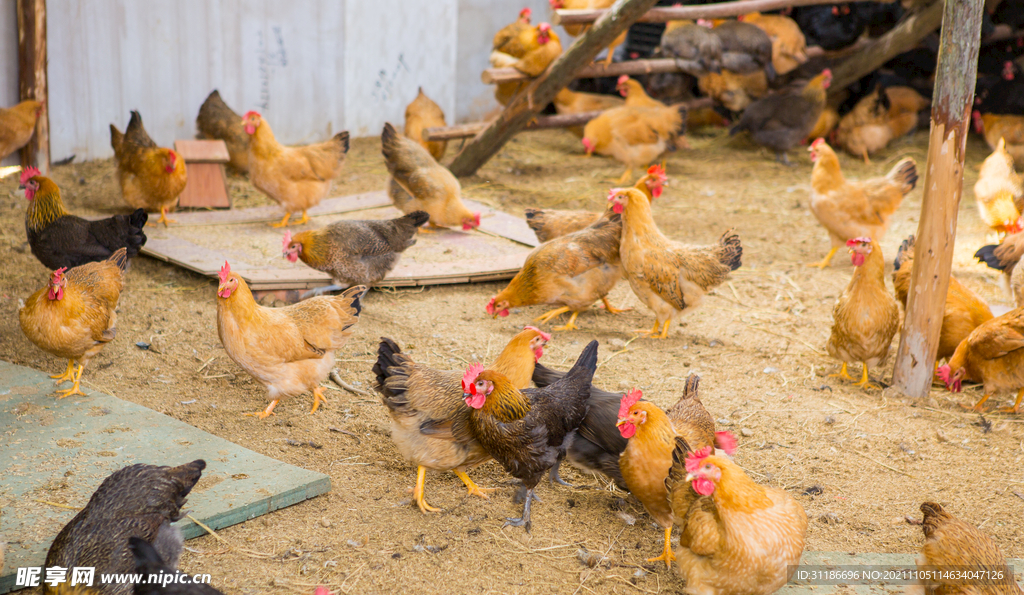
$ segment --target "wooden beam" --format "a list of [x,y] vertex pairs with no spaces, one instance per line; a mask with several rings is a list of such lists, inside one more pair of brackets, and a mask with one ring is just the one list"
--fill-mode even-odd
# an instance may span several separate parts
[[[660,7],[651,9],[634,22],[662,23],[674,20],[689,20],[731,17],[754,12],[762,12],[793,7],[828,4],[834,4],[836,0],[739,0],[735,1],[689,6]],[[580,25],[593,23],[611,10],[596,10],[586,9],[582,10],[560,9],[553,12],[551,22],[555,25]],[[874,0],[884,3],[890,0]]]
[[922,185],[924,190],[904,326],[902,331],[893,374],[893,385],[906,395],[915,398],[925,398],[930,390],[950,277],[959,203],[963,191],[964,155],[975,88],[984,0],[945,0],[935,85],[932,102],[930,141]]
[[455,175],[460,177],[472,175],[549,103],[554,99],[555,95],[571,81],[575,73],[592,62],[596,55],[654,5],[658,0],[619,0],[610,11],[583,35],[576,39],[569,49],[554,61],[542,75],[538,77],[510,101],[503,112],[482,132],[465,146],[452,163],[450,169]]
[[47,90],[46,9],[46,0],[16,0],[19,49],[19,100],[35,100],[43,103],[43,110],[37,121],[35,131],[29,142],[20,152],[22,167],[36,166],[45,175],[49,175],[50,163]]
[[[595,63],[582,68],[574,75],[574,79],[612,77],[617,77],[622,75],[637,76],[656,73],[683,72],[677,65],[676,60],[669,58],[646,59],[612,63],[608,65],[601,63]],[[482,83],[489,84],[527,80],[533,78],[513,68],[494,68],[483,71],[481,77]]]

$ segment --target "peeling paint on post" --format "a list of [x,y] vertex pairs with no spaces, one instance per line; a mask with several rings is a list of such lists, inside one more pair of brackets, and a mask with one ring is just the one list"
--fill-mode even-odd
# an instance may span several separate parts
[[43,110],[37,121],[35,131],[28,144],[20,150],[22,167],[34,166],[39,168],[44,175],[48,175],[50,166],[47,88],[46,11],[46,0],[17,0],[16,4],[19,44],[19,92],[20,100],[35,100],[43,103]]
[[932,105],[930,140],[923,185],[924,191],[906,316],[893,373],[893,385],[909,397],[924,398],[930,390],[950,275],[959,203],[962,194],[964,154],[976,77],[984,0],[945,0],[939,55]]

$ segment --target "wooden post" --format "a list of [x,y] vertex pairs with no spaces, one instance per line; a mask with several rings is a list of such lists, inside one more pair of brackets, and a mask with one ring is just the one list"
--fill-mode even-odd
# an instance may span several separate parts
[[541,110],[554,99],[555,95],[573,79],[575,73],[593,61],[594,57],[655,4],[658,0],[618,0],[611,10],[595,23],[593,27],[573,43],[565,53],[554,61],[545,72],[514,97],[494,122],[466,145],[451,164],[450,171],[460,177],[472,175]]
[[[596,63],[584,67],[574,74],[575,79],[586,78],[617,77],[623,75],[637,76],[649,74],[662,73],[685,72],[677,66],[676,60],[669,58],[661,58],[659,59],[647,59],[616,62],[606,65],[602,63]],[[529,76],[512,67],[505,68],[491,68],[482,72],[481,81],[486,84],[494,84],[506,82],[529,80]]]
[[[663,7],[653,8],[640,16],[635,22],[661,23],[673,20],[695,20],[699,18],[717,18],[732,17],[753,12],[761,12],[803,6],[829,4],[833,4],[836,0],[735,0],[702,5]],[[594,22],[613,9],[559,9],[554,12],[551,22],[556,25],[582,25]],[[891,0],[874,0],[885,3]]]
[[35,131],[29,142],[20,152],[22,167],[34,166],[39,168],[44,175],[49,175],[50,159],[48,128],[47,73],[46,32],[46,0],[16,0],[19,49],[19,95],[21,100],[35,100],[43,103],[43,110],[37,121]]
[[945,0],[943,21],[932,104],[930,142],[922,183],[924,191],[904,327],[902,331],[893,374],[893,385],[907,396],[923,399],[930,390],[950,276],[959,204],[963,188],[964,153],[974,94],[979,53],[983,0]]

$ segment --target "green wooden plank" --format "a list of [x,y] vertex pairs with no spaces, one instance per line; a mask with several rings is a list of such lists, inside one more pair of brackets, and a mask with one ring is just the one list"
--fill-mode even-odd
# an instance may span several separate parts
[[[77,512],[47,505],[34,500],[56,501],[82,507],[100,482],[117,469],[135,463],[175,465],[201,458],[208,464],[186,507],[194,517],[215,530],[230,526],[326,493],[331,489],[330,477],[266,457],[142,406],[84,388],[87,395],[55,400],[53,382],[45,373],[0,361],[0,496],[9,503],[0,513],[0,533],[6,536],[8,546],[0,578],[0,595],[13,590],[17,567],[43,566],[47,549],[55,535]],[[185,518],[178,523],[187,540],[206,532]]]

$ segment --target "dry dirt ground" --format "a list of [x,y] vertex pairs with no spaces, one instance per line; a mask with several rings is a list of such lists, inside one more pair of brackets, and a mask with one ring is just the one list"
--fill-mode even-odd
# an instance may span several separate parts
[[[906,402],[890,390],[865,392],[828,376],[839,366],[822,351],[830,330],[832,306],[853,270],[844,252],[824,271],[804,266],[829,250],[827,236],[808,210],[810,165],[805,151],[794,151],[796,168],[778,166],[768,153],[720,133],[690,136],[693,148],[668,155],[671,184],[654,208],[663,232],[675,239],[708,244],[730,227],[738,230],[744,245],[743,266],[663,341],[632,340],[631,329],[650,327],[653,317],[622,282],[611,294],[613,304],[635,308],[617,317],[595,309],[579,317],[580,331],[556,333],[544,356],[547,364],[566,369],[591,338],[602,342],[597,384],[615,391],[638,385],[659,406],[676,401],[690,372],[701,374],[702,400],[721,426],[741,436],[737,460],[756,481],[787,489],[800,501],[810,518],[808,550],[911,553],[923,541],[920,529],[903,521],[925,500],[936,500],[994,537],[1008,556],[1024,557],[1024,417],[995,413],[979,416],[957,406],[979,398],[977,387],[957,396],[936,388],[926,402]],[[330,389],[330,406],[310,416],[311,396],[283,402],[265,422],[241,414],[265,407],[265,391],[226,356],[216,335],[215,282],[143,256],[133,263],[119,309],[118,336],[84,373],[85,386],[144,405],[273,458],[331,475],[332,493],[218,532],[232,549],[210,536],[191,541],[181,564],[188,572],[207,572],[226,593],[309,593],[319,583],[341,592],[578,593],[677,592],[682,584],[671,572],[643,560],[660,552],[661,534],[635,499],[607,487],[601,479],[566,469],[564,476],[579,489],[541,484],[532,535],[500,524],[521,510],[511,502],[512,481],[492,462],[471,473],[479,484],[499,488],[488,501],[469,497],[453,473],[428,475],[427,496],[445,512],[425,516],[409,504],[415,472],[403,461],[389,437],[389,419],[378,399]],[[492,321],[483,308],[500,283],[370,293],[359,325],[337,365],[345,380],[367,390],[379,336],[390,336],[424,364],[450,370],[493,358],[509,338],[544,309],[526,308]],[[520,135],[474,177],[463,180],[465,194],[518,215],[528,206],[600,209],[620,166],[611,160],[582,157],[578,139],[563,130]],[[10,177],[0,182],[0,339],[0,358],[52,373],[64,364],[36,349],[17,328],[18,301],[46,283],[47,272],[28,251],[23,224],[25,202]],[[974,206],[972,187],[988,147],[970,138],[954,271],[957,277],[994,304],[1009,304],[995,273],[974,262],[972,253],[990,240]],[[68,207],[80,215],[124,212],[110,161],[59,166],[54,173]],[[336,193],[345,194],[383,188],[387,177],[376,138],[357,139]],[[868,165],[842,154],[844,173],[853,178],[881,175],[905,154],[924,164],[927,134],[920,131],[889,148]],[[899,242],[916,229],[921,197],[920,185],[902,204],[882,246],[889,268]],[[242,178],[230,180],[237,207],[270,203]],[[606,555],[609,561],[589,570],[577,558],[581,549]],[[891,364],[873,376],[888,382]],[[154,344],[148,352],[135,347],[137,340]]]

